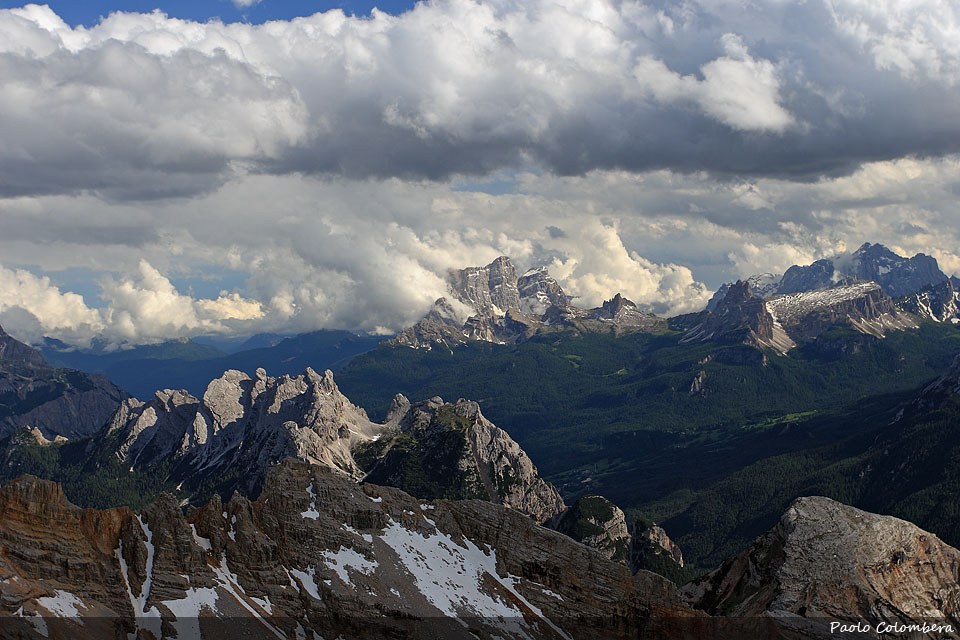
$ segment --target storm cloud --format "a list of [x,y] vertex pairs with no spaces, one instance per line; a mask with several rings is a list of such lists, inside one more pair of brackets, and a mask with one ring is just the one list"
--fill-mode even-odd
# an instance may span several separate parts
[[193,194],[218,187],[241,165],[252,171],[337,176],[444,180],[455,174],[485,174],[501,168],[534,166],[562,175],[580,175],[596,169],[706,171],[723,176],[777,176],[800,180],[848,174],[864,162],[909,156],[937,156],[960,151],[960,22],[955,5],[947,1],[713,2],[491,1],[453,0],[421,4],[399,16],[348,17],[339,11],[260,25],[185,22],[160,14],[114,14],[92,28],[70,28],[44,6],[0,11],[0,109],[3,113],[0,188],[7,195],[95,191],[109,197],[139,199]]

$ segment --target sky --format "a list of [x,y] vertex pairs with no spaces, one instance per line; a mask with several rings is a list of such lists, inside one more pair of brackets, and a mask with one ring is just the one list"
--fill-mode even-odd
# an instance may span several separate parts
[[0,325],[19,338],[35,342],[45,334],[84,347],[95,337],[114,345],[148,343],[183,336],[302,332],[326,327],[387,335],[413,323],[446,291],[445,272],[509,255],[520,270],[545,265],[581,306],[594,306],[618,292],[662,316],[699,310],[720,283],[756,273],[774,272],[879,241],[903,255],[932,254],[949,275],[960,271],[960,8],[951,0],[481,0],[390,3],[227,2],[0,4]]

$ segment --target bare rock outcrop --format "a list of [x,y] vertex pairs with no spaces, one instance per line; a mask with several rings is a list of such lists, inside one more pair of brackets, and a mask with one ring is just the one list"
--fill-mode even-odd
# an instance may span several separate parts
[[745,281],[739,281],[730,286],[725,296],[718,301],[713,311],[705,311],[695,315],[678,318],[676,326],[685,330],[681,342],[723,341],[744,343],[758,348],[770,347],[784,353],[795,345],[794,343],[768,310],[763,300],[755,295],[749,283]]
[[524,342],[537,335],[564,332],[577,334],[602,332],[620,335],[639,331],[647,332],[666,329],[666,321],[653,314],[642,311],[635,303],[618,294],[598,308],[584,309],[574,305],[545,267],[533,268],[518,278],[509,257],[501,256],[486,266],[452,270],[448,273],[449,299],[440,298],[422,319],[387,342],[392,344],[429,349],[437,345],[450,349],[463,343],[479,341],[507,344]]
[[601,496],[592,495],[579,498],[567,509],[554,517],[545,525],[601,552],[609,559],[624,564],[629,564],[629,553],[631,537],[623,511],[610,501]]
[[918,327],[916,320],[910,315],[899,310],[891,299],[876,282],[858,282],[820,290],[777,295],[765,300],[766,308],[773,318],[795,342],[809,342],[830,328],[842,325],[866,334],[882,337],[887,331]]
[[684,567],[684,562],[682,552],[680,548],[671,540],[664,529],[655,523],[640,521],[636,521],[633,533],[633,539],[638,542],[647,541],[658,548],[663,550],[679,567]]
[[356,457],[368,470],[365,481],[399,488],[419,498],[482,499],[511,508],[529,516],[542,523],[565,508],[561,495],[552,485],[541,478],[529,457],[509,435],[484,417],[477,403],[461,399],[454,403],[446,403],[439,397],[411,405],[403,396],[396,396],[386,422],[395,430],[362,447]]
[[820,618],[881,623],[939,620],[960,628],[960,552],[933,535],[908,522],[892,517],[867,513],[820,496],[796,499],[774,528],[759,538],[749,549],[727,560],[720,568],[683,588],[694,605],[716,615],[747,617],[766,615]]
[[[202,398],[196,398],[185,391],[159,390],[151,401],[144,403],[132,398],[125,401],[112,419],[107,429],[87,446],[90,454],[112,447],[116,458],[132,468],[149,468],[164,462],[171,467],[170,480],[182,480],[188,488],[195,489],[207,482],[220,482],[215,488],[222,493],[235,489],[253,497],[257,494],[270,465],[289,456],[329,467],[358,479],[362,474],[353,461],[352,448],[359,442],[370,440],[383,431],[384,427],[371,422],[364,411],[350,402],[339,390],[330,371],[320,374],[309,368],[299,376],[268,377],[263,369],[258,369],[253,378],[233,369],[210,382]],[[243,469],[245,474],[230,481],[230,469]]]

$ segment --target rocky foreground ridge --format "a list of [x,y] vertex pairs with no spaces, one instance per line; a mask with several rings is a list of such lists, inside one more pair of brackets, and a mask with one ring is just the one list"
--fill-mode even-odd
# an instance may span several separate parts
[[225,505],[217,499],[184,515],[168,495],[136,514],[127,509],[83,510],[68,503],[58,485],[26,476],[0,489],[0,611],[5,634],[81,638],[117,637],[139,631],[139,637],[308,637],[567,638],[696,637],[680,623],[702,615],[684,603],[674,584],[646,571],[634,575],[625,567],[560,534],[540,527],[519,512],[483,501],[439,501],[425,503],[395,489],[357,483],[324,467],[288,460],[271,470],[259,499],[253,502],[237,494]]
[[829,617],[841,620],[894,623],[935,620],[960,630],[960,552],[933,535],[908,522],[896,518],[868,513],[820,496],[796,499],[774,528],[757,540],[749,549],[727,560],[720,568],[683,588],[693,605],[715,615],[742,616],[772,615],[817,618]]
[[477,403],[462,399],[454,403],[446,403],[438,397],[412,405],[402,394],[394,398],[386,419],[387,431],[375,441],[363,445],[356,455],[367,471],[364,481],[398,487],[420,499],[481,499],[516,509],[542,523],[566,508],[562,498],[552,485],[541,478],[529,457],[509,435],[484,417]]
[[398,394],[383,424],[373,422],[339,390],[329,369],[322,374],[307,368],[301,375],[273,378],[260,368],[251,376],[231,369],[210,382],[200,399],[183,390],[160,390],[148,403],[127,397],[100,432],[91,437],[68,442],[46,440],[39,431],[22,430],[10,441],[3,459],[8,477],[29,470],[42,451],[29,452],[30,447],[64,452],[57,463],[77,465],[76,474],[102,473],[104,479],[136,473],[142,495],[156,495],[164,489],[186,502],[204,503],[215,493],[225,497],[236,491],[256,499],[270,467],[288,457],[327,467],[354,481],[364,480],[397,487],[424,499],[482,499],[514,509],[542,523],[566,507],[556,488],[542,479],[530,458],[509,435],[484,417],[477,403],[463,399],[451,404],[437,398],[415,404]]
[[[356,443],[374,438],[384,427],[369,421],[364,410],[352,404],[339,390],[330,371],[320,374],[307,367],[302,375],[273,378],[258,368],[253,377],[232,369],[210,382],[201,399],[183,390],[160,390],[148,403],[132,398],[125,400],[106,426],[86,447],[90,458],[114,458],[132,469],[148,469],[166,465],[168,481],[183,484],[189,492],[205,486],[227,494],[236,489],[247,495],[256,496],[270,466],[288,456],[333,468],[355,479],[363,475],[353,460],[351,450]],[[243,469],[241,478],[231,473],[232,469]]]
[[[330,371],[319,374],[308,367],[301,375],[273,378],[259,368],[252,377],[232,369],[210,382],[201,399],[181,390],[161,390],[147,403],[128,397],[101,431],[92,437],[74,441],[45,439],[39,430],[22,430],[11,439],[1,460],[7,478],[37,468],[34,461],[46,458],[53,466],[69,465],[58,477],[92,476],[127,488],[126,496],[140,501],[168,490],[185,503],[204,504],[214,493],[226,498],[235,491],[256,499],[270,467],[288,457],[327,467],[351,479],[400,488],[419,499],[478,499],[508,507],[542,524],[567,509],[558,490],[540,476],[530,457],[507,433],[485,418],[477,403],[462,399],[450,404],[437,397],[416,404],[397,394],[383,423],[374,423],[341,393]],[[98,504],[118,504],[100,495]]]
[[79,509],[68,502],[57,484],[25,476],[0,489],[0,614],[3,637],[103,638],[137,633],[139,638],[335,637],[366,638],[827,638],[830,621],[958,624],[960,553],[910,523],[853,509],[822,497],[797,500],[773,529],[714,572],[680,590],[667,579],[642,570],[635,574],[598,551],[540,526],[515,510],[479,500],[424,502],[396,489],[356,483],[334,470],[289,459],[272,468],[256,502],[236,494],[225,505],[216,496],[208,505],[184,511],[168,494],[141,511]]
[[102,375],[90,374],[70,369],[52,368],[37,350],[13,338],[0,327],[0,439],[22,427],[29,427],[38,431],[41,437],[52,440],[59,436],[73,438],[89,435],[101,428],[128,394],[114,385]]

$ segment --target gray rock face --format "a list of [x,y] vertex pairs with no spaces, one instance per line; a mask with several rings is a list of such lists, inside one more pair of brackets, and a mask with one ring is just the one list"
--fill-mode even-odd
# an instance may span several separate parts
[[[771,347],[784,353],[798,343],[811,342],[826,331],[837,326],[843,326],[871,336],[882,338],[888,331],[915,328],[919,325],[916,317],[899,309],[891,298],[875,282],[856,282],[819,290],[775,295],[762,300],[755,295],[749,283],[741,281],[731,286],[726,295],[717,304],[714,310],[673,319],[672,327],[686,331],[681,341],[733,340],[758,347]],[[701,391],[692,387],[690,392]]]
[[679,583],[685,581],[686,577],[681,570],[683,566],[682,552],[661,527],[646,519],[639,519],[629,528],[624,512],[612,502],[601,496],[582,496],[569,507],[549,520],[545,525],[597,550],[610,559],[630,567],[631,572],[648,571],[662,575]]
[[[815,291],[858,282],[876,282],[889,297],[898,298],[915,294],[926,288],[935,287],[949,280],[932,257],[921,254],[908,258],[897,255],[882,245],[865,243],[853,253],[818,260],[809,265],[793,265],[781,277],[771,274],[760,274],[747,279],[757,297],[766,298],[778,294],[788,294]],[[726,284],[720,287],[708,304],[707,309],[712,311],[718,302],[726,295],[730,285]]]
[[0,363],[7,365],[22,365],[30,367],[43,367],[48,366],[46,362],[40,353],[31,347],[14,339],[0,327]]
[[775,292],[785,294],[816,290],[828,288],[836,284],[844,278],[836,275],[836,271],[833,261],[829,259],[820,259],[807,266],[792,265],[784,274]]
[[623,511],[613,503],[601,496],[582,496],[571,506],[551,519],[546,526],[566,535],[581,543],[598,550],[608,558],[622,564],[629,564],[629,553],[631,538]]
[[[755,297],[765,298],[778,292],[778,287],[783,276],[780,274],[763,273],[750,276],[746,281],[750,287]],[[726,283],[721,285],[708,302],[705,310],[711,311],[715,309],[718,302],[726,295],[730,288],[735,283]]]
[[773,296],[765,301],[766,309],[795,342],[806,342],[812,340],[828,329],[839,324],[845,324],[863,333],[883,337],[886,331],[918,327],[915,318],[900,311],[889,296],[885,294],[880,286],[873,282],[858,282],[828,289]]
[[369,470],[365,478],[366,482],[397,487],[421,499],[482,499],[511,508],[529,516],[538,522],[544,522],[565,507],[561,496],[553,486],[541,478],[529,457],[511,437],[483,416],[477,403],[461,399],[454,403],[444,403],[439,397],[412,405],[402,396],[397,396],[392,403],[387,422],[395,431],[364,447],[357,455]]
[[105,432],[89,444],[90,453],[113,445],[117,459],[134,468],[147,468],[164,461],[172,466],[172,479],[185,481],[188,487],[196,487],[229,469],[245,469],[244,475],[236,481],[235,487],[249,495],[256,495],[270,465],[289,456],[333,468],[355,478],[361,475],[352,458],[351,449],[356,443],[373,438],[383,430],[382,426],[370,422],[363,410],[353,405],[338,389],[329,370],[321,375],[309,368],[299,376],[268,377],[263,369],[258,369],[254,378],[232,369],[210,383],[201,400],[184,391],[158,390],[153,400],[145,403],[128,398],[116,412]]
[[436,301],[430,312],[413,326],[405,329],[387,343],[428,349],[438,345],[449,349],[473,340],[506,344],[520,343],[540,334],[562,331],[578,333],[612,332],[618,335],[639,331],[653,331],[666,328],[666,320],[642,311],[636,305],[619,294],[596,309],[582,309],[571,304],[569,298],[544,267],[533,269],[518,278],[509,258],[502,256],[485,267],[475,267],[449,272],[451,298],[466,308],[468,316],[464,318],[443,298]]
[[877,282],[889,296],[896,298],[912,294],[928,286],[938,284],[948,280],[947,276],[940,270],[936,259],[921,253],[909,258],[901,257],[880,244],[865,243],[855,252],[844,271],[856,280]]
[[[647,541],[661,549],[680,567],[685,566],[681,549],[672,541],[663,528],[654,523],[647,524],[639,520],[635,525],[632,538],[635,542]],[[636,564],[632,556],[631,558],[632,564]],[[635,545],[631,550],[635,550]]]
[[720,300],[713,311],[705,311],[689,321],[690,326],[686,331],[681,341],[685,342],[717,340],[739,342],[758,347],[771,347],[783,352],[794,346],[793,342],[768,311],[763,300],[754,295],[748,282],[739,281],[731,286],[726,296]]
[[39,352],[11,337],[0,328],[0,438],[22,427],[36,427],[47,440],[59,437],[74,438],[90,435],[102,428],[121,402],[130,396],[103,376],[67,369],[54,368],[48,365]]
[[185,516],[167,495],[137,514],[127,509],[81,510],[68,503],[57,485],[25,476],[0,490],[0,543],[11,551],[0,556],[0,609],[5,633],[35,637],[35,625],[44,624],[51,637],[91,638],[122,637],[135,633],[196,638],[250,637],[441,638],[612,638],[677,638],[673,620],[703,616],[684,604],[677,589],[665,579],[643,572],[632,577],[628,569],[557,533],[540,527],[518,512],[482,501],[423,503],[398,490],[355,483],[325,468],[288,460],[272,470],[260,498],[254,503],[236,494],[227,505],[217,499]]
[[414,325],[403,330],[389,342],[395,344],[417,348],[430,348],[434,345],[443,345],[449,348],[465,342],[466,336],[463,326],[464,320],[459,318],[450,303],[443,297],[435,301],[431,311]]
[[552,306],[563,308],[569,306],[569,299],[555,279],[550,275],[545,267],[541,267],[530,270],[520,277],[517,284],[521,302],[519,310],[525,314],[539,316]]
[[868,513],[820,496],[796,500],[773,529],[758,539],[751,548],[726,561],[719,569],[686,586],[684,591],[695,605],[713,614],[734,616],[795,615],[813,618],[828,616],[840,620],[861,620],[871,623],[938,619],[953,623],[955,630],[960,622],[960,552],[905,520]]
[[515,268],[508,257],[501,256],[485,267],[469,267],[465,269],[451,271],[449,275],[452,293],[462,302],[474,308],[480,315],[501,314],[512,308],[519,309],[521,305]]
[[954,324],[960,323],[960,278],[951,278],[938,284],[930,286],[899,301],[897,306],[903,310],[919,317],[933,320],[939,322],[950,322]]

